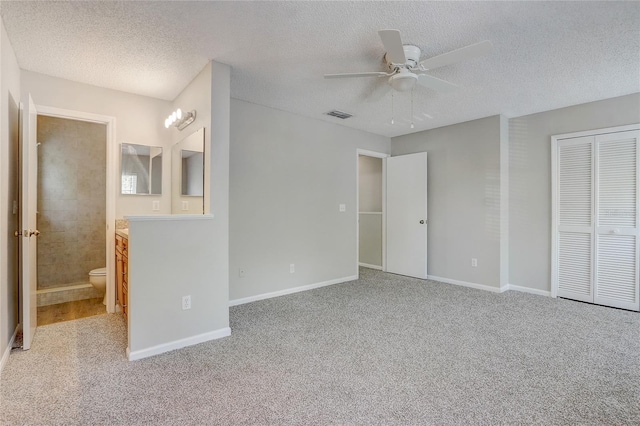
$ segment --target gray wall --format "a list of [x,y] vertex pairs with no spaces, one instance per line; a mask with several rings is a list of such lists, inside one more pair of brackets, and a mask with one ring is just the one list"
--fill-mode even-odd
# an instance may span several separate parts
[[[227,283],[216,279],[215,256],[214,219],[209,216],[174,215],[168,216],[130,217],[129,230],[129,327],[129,349],[135,359],[154,354],[154,347],[164,347],[159,352],[166,351],[184,339],[192,341],[200,336],[208,337],[229,327]],[[191,296],[192,306],[190,310],[182,310],[182,296]]]
[[[428,152],[428,274],[437,277],[496,287],[500,287],[500,142],[501,136],[500,115],[393,138],[391,144],[391,156],[420,152]],[[478,258],[478,267],[471,267],[471,258]]]
[[41,233],[37,248],[38,288],[54,287],[77,283],[88,283],[88,274],[92,269],[106,266],[106,236],[104,231],[106,222],[106,127],[100,124],[43,116],[38,116],[38,140],[41,144],[38,149],[38,210],[37,225]]
[[640,122],[640,93],[624,96],[511,119],[509,121],[509,175],[510,179],[509,208],[510,284],[546,291],[550,291],[551,255],[551,136],[561,134],[632,124]]
[[[359,211],[368,213],[375,212],[382,212],[382,159],[378,158],[360,155],[358,160],[359,166]],[[359,262],[370,265],[378,266],[382,267],[382,214],[365,214],[359,213]]]
[[[357,272],[356,245],[356,198],[357,148],[387,153],[389,148],[389,139],[364,132],[233,99],[231,105],[230,248],[230,300],[238,299],[354,276]],[[340,203],[346,204],[346,212],[339,213]],[[245,269],[245,278],[239,278],[239,268]],[[293,262],[296,272],[289,274],[289,267]]]
[[12,236],[15,229],[15,217],[12,210],[13,202],[12,198],[13,192],[9,188],[10,182],[15,182],[10,176],[11,168],[8,163],[16,159],[10,155],[14,154],[10,147],[18,134],[18,127],[16,105],[21,101],[20,92],[21,76],[15,55],[1,20],[0,21],[0,207],[0,355],[0,370],[11,349],[8,345],[17,327],[17,319],[18,307],[16,303],[17,295],[15,284],[17,280],[14,258],[16,239]]

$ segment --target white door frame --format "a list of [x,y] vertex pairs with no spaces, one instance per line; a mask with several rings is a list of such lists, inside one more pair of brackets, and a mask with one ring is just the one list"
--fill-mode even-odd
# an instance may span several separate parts
[[118,161],[118,147],[116,141],[116,119],[115,117],[40,105],[36,105],[38,115],[104,124],[106,125],[106,230],[106,240],[107,244],[106,253],[106,273],[107,283],[106,290],[107,312],[112,313],[116,312],[115,278],[115,218],[116,182],[116,173]]
[[558,288],[558,246],[557,237],[558,217],[557,213],[558,203],[558,193],[557,189],[558,181],[558,142],[562,140],[613,133],[636,130],[640,130],[640,123],[634,124],[607,128],[584,131],[565,134],[555,135],[551,137],[551,149],[552,157],[551,161],[552,175],[552,217],[551,240],[552,246],[551,257],[551,297],[557,298]]
[[357,149],[355,158],[356,164],[356,271],[355,275],[359,279],[359,156],[367,156],[382,159],[382,241],[382,270],[386,272],[386,158],[390,157],[390,154],[374,151],[362,149]]

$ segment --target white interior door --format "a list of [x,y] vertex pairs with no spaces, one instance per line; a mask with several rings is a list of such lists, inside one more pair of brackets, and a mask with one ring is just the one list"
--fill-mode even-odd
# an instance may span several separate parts
[[596,230],[595,248],[596,258],[594,276],[594,303],[626,309],[639,310],[638,265],[639,257],[639,191],[640,181],[638,176],[640,143],[640,131],[628,131],[595,136],[595,160],[596,180],[595,191]]
[[386,267],[388,272],[425,279],[427,278],[427,153],[417,153],[387,158],[387,162],[386,245],[387,257]]
[[36,262],[37,250],[37,237],[39,233],[36,228],[37,198],[37,111],[30,95],[27,101],[22,108],[21,175],[21,231],[22,229],[20,267],[21,271],[20,290],[22,306],[21,315],[21,320],[23,332],[23,349],[29,349],[37,326],[37,301],[36,297],[37,277],[37,266]]

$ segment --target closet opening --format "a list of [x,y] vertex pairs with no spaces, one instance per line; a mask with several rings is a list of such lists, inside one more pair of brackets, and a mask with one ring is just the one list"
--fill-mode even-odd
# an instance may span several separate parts
[[386,168],[385,159],[389,155],[372,151],[358,150],[357,159],[357,267],[365,267],[380,270],[386,270],[385,229],[385,207],[386,201],[385,180]]

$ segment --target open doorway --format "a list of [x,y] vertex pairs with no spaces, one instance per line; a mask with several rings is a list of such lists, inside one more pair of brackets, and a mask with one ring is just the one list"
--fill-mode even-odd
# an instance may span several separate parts
[[[43,115],[37,115],[38,162],[37,185],[37,228],[40,232],[37,247],[37,283],[38,325],[42,325],[106,313],[106,236],[104,232],[106,224],[106,128],[104,124]],[[103,279],[95,279],[100,273]]]
[[[114,133],[115,119],[111,117],[36,105],[29,99],[32,117],[25,125],[23,144],[37,146],[38,154],[22,161],[26,168],[38,172],[31,175],[23,191],[33,193],[33,201],[24,211],[35,216],[32,224],[36,236],[30,244],[34,249],[34,253],[23,259],[23,263],[33,265],[32,277],[21,284],[22,323],[32,329],[22,349],[29,349],[35,326],[116,311],[115,298],[114,234],[113,227],[115,212],[114,151]],[[101,280],[89,278],[100,270]]]
[[358,217],[357,221],[358,249],[358,266],[381,270],[386,270],[385,233],[385,204],[386,196],[384,183],[386,170],[385,163],[386,154],[371,151],[357,150],[357,193]]

